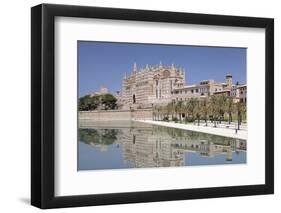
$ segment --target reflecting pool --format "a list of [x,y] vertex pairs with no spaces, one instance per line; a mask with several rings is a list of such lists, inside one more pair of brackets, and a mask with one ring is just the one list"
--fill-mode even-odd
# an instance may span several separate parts
[[237,139],[196,132],[153,125],[132,121],[116,122],[84,122],[79,124],[78,157],[78,170],[116,169],[127,168],[175,167],[184,166],[207,165],[230,164],[241,164],[246,163],[246,140]]

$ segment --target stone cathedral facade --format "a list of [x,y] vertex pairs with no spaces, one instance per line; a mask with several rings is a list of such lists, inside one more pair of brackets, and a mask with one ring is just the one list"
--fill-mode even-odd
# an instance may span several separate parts
[[126,110],[131,109],[143,109],[150,108],[157,105],[165,105],[171,102],[185,101],[192,97],[197,98],[203,98],[215,95],[224,95],[233,97],[235,102],[242,102],[246,103],[247,99],[247,85],[233,84],[231,73],[225,76],[225,82],[217,82],[211,79],[207,80],[201,80],[198,84],[188,85],[186,81],[186,71],[182,68],[176,67],[172,64],[171,66],[163,66],[161,62],[159,63],[161,64],[152,66],[146,65],[145,68],[138,69],[136,63],[134,64],[132,72],[129,75],[125,74],[123,78],[121,91],[117,96],[118,103],[117,101],[118,108]]
[[161,61],[159,65],[151,66],[147,65],[146,67],[138,70],[135,62],[132,73],[129,75],[125,75],[123,79],[121,93],[119,94],[118,103],[121,108],[126,109],[149,108],[153,106],[153,104],[158,104],[165,103],[171,100],[172,92],[176,89],[182,88],[186,84],[185,80],[186,78],[184,69],[175,67],[173,64],[170,66],[163,66]]

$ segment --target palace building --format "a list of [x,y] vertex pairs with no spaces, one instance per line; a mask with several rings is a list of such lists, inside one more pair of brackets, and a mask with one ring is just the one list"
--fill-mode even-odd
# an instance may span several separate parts
[[171,66],[164,66],[160,61],[159,65],[150,66],[148,65],[144,68],[138,69],[136,63],[134,63],[133,70],[129,75],[125,74],[123,78],[121,91],[117,96],[119,109],[133,109],[150,108],[154,105],[159,105],[166,104],[172,101],[184,101],[192,97],[202,98],[216,95],[226,94],[227,96],[231,96],[237,101],[246,102],[246,95],[247,85],[234,85],[232,81],[232,74],[227,74],[223,83],[216,82],[215,80],[205,80],[193,85],[188,85],[186,81],[186,74],[183,68],[176,67],[172,64]]

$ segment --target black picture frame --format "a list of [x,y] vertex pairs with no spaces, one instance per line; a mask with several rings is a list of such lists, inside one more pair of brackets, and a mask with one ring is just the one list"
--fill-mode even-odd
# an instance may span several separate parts
[[[119,9],[96,7],[57,5],[49,4],[42,4],[31,8],[31,204],[37,207],[45,209],[52,208],[114,204],[148,202],[205,198],[216,198],[220,197],[270,194],[274,193],[274,20],[270,18],[265,18],[230,16],[186,13],[155,11],[123,9]],[[258,28],[264,28],[266,33],[265,64],[266,105],[265,110],[266,119],[265,138],[265,184],[257,185],[235,186],[216,187],[212,188],[184,189],[156,191],[103,194],[63,196],[58,197],[54,196],[55,182],[54,158],[55,142],[55,88],[54,81],[55,75],[54,62],[55,56],[54,52],[55,48],[54,39],[54,21],[57,16],[108,19],[171,23],[230,26]]]

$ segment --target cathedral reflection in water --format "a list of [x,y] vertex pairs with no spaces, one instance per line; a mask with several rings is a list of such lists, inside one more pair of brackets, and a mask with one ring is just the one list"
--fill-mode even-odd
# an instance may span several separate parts
[[[215,164],[246,163],[246,141],[238,139],[230,138],[207,134],[166,127],[139,124],[135,122],[118,128],[111,124],[106,127],[103,125],[79,128],[79,136],[80,142],[89,145],[89,149],[95,149],[99,156],[105,155],[105,158],[88,158],[88,161],[96,161],[92,165],[99,163],[98,167],[92,166],[84,167],[82,162],[79,162],[81,169],[103,169],[103,160],[108,164],[104,168],[127,168],[172,167],[206,164],[210,165]],[[112,166],[110,166],[110,152],[116,153],[117,149],[123,159],[123,164],[128,166],[115,166],[116,159],[112,159]],[[83,155],[84,150],[79,150],[79,155]],[[85,158],[78,158],[82,161],[87,161]],[[83,162],[90,166],[92,162]]]

